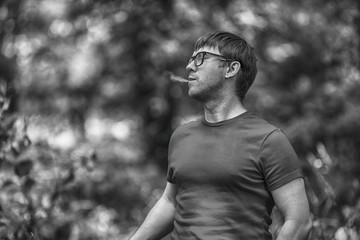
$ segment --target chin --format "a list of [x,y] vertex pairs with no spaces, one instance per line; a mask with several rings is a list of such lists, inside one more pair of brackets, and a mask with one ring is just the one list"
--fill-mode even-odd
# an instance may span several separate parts
[[198,91],[192,90],[191,89],[188,91],[188,95],[192,98],[201,102],[205,102],[209,97],[207,93],[202,91]]
[[188,95],[193,98],[195,98],[199,95],[201,95],[201,93],[200,92],[195,90],[196,89],[191,89],[191,87],[188,91]]

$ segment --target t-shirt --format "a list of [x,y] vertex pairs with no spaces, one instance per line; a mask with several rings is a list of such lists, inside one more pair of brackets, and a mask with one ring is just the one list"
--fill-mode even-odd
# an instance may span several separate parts
[[295,179],[303,176],[296,153],[282,131],[250,112],[246,112],[234,118],[216,123],[208,123],[204,117],[180,127],[173,133],[169,145],[169,161],[167,181],[177,186],[178,192],[176,198],[177,202],[174,223],[174,229],[171,235],[173,240],[264,240],[271,239],[271,235],[268,230],[271,220],[270,216],[274,203],[270,190],[274,190]]

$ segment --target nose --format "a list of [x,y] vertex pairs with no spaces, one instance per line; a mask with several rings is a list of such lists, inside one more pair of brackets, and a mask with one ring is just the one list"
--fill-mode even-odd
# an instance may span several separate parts
[[192,61],[188,63],[186,67],[186,70],[189,71],[195,71],[196,69],[196,67],[194,61]]

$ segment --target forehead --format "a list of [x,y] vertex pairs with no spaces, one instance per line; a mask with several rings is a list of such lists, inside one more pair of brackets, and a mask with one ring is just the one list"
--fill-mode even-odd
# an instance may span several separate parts
[[212,53],[216,54],[220,54],[220,53],[217,47],[215,48],[216,47],[211,47],[205,46],[203,47],[202,47],[198,49],[197,49],[193,52],[192,56],[194,56],[198,53],[203,51]]

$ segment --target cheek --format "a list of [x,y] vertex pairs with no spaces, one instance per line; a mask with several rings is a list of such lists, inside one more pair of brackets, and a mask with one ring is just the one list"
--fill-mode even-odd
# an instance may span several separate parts
[[213,71],[210,71],[207,73],[205,81],[210,84],[212,85],[217,83],[223,80],[224,77],[223,72],[218,69],[214,69]]

